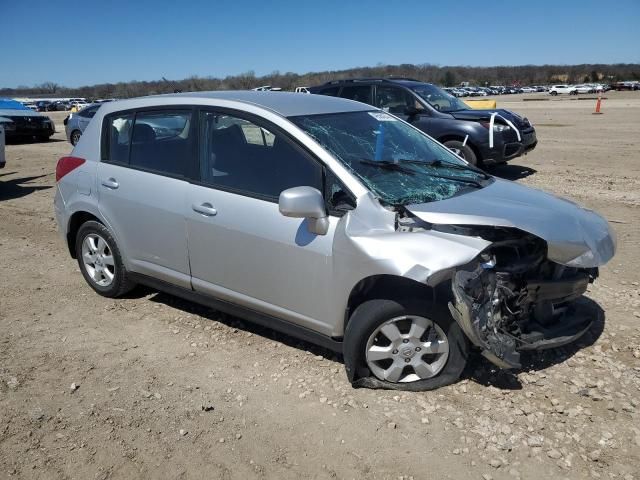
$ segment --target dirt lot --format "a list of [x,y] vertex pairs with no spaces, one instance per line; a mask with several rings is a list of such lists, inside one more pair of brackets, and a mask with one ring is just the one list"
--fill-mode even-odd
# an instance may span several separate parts
[[619,252],[587,294],[604,309],[604,318],[578,346],[532,356],[525,372],[497,372],[484,360],[476,357],[461,383],[434,392],[408,393],[351,389],[340,361],[326,351],[153,291],[139,290],[127,299],[109,300],[92,293],[57,235],[52,208],[55,162],[72,148],[65,140],[61,113],[52,114],[59,132],[50,143],[7,146],[7,166],[0,174],[0,478],[66,478],[89,479],[126,478],[371,478],[438,479],[597,478],[640,479],[640,92],[609,92],[601,116],[591,115],[595,102],[568,99],[522,102],[522,96],[498,97],[498,105],[526,114],[536,125],[540,143],[533,153],[495,171],[498,175],[569,197],[606,215],[618,233]]

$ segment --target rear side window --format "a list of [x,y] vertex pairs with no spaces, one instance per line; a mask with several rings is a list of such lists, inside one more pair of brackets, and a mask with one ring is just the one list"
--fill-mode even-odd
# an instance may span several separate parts
[[190,136],[191,111],[154,111],[152,112],[137,112],[132,133],[129,165],[133,167],[156,172],[173,176],[184,176],[191,155]]
[[101,105],[95,105],[85,108],[77,113],[79,114],[78,115],[85,118],[93,118],[93,117],[97,111],[100,106]]
[[131,133],[135,116],[131,113],[124,115],[114,115],[107,118],[106,133],[106,153],[102,158],[110,163],[123,164],[127,164],[128,162]]
[[318,93],[322,95],[333,96],[337,96],[340,88],[339,86],[333,86],[335,87],[331,87],[320,90]]
[[270,126],[261,125],[249,120],[224,113],[210,112],[202,112],[200,120],[200,153],[201,179],[204,183],[221,189],[276,201],[282,191],[295,186],[310,186],[322,190],[322,170],[320,165],[296,147],[282,134],[272,130]]
[[123,114],[113,114],[105,118],[106,125],[103,134],[103,152],[102,159],[111,163],[115,163],[170,176],[184,176],[191,167],[194,149],[194,143],[191,132],[192,128],[192,114],[190,110],[154,110]]
[[356,86],[349,86],[343,87],[341,92],[340,97],[357,101],[364,103],[373,104],[372,99],[372,88],[369,86],[365,86],[360,85]]

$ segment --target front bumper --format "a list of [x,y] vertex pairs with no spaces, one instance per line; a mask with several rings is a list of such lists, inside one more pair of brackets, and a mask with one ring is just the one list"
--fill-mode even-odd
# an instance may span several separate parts
[[483,143],[479,147],[482,158],[485,165],[493,165],[507,162],[531,151],[537,146],[537,137],[534,127],[520,131],[521,139],[519,142],[514,131],[506,134],[494,136],[494,145],[491,149],[489,142]]
[[[588,283],[598,275],[595,269],[590,275],[586,272],[579,272],[566,279],[554,280],[531,280],[525,290],[531,308],[526,316],[517,319],[514,324],[518,325],[517,333],[507,331],[504,326],[505,312],[499,306],[500,300],[496,293],[500,290],[484,268],[478,267],[474,271],[460,270],[455,274],[452,283],[453,302],[449,302],[449,309],[453,317],[472,343],[479,348],[484,356],[500,368],[521,368],[520,351],[537,350],[558,347],[575,341],[588,331],[595,319],[593,314],[586,309],[581,307],[580,298],[586,290]],[[484,290],[493,291],[489,298],[481,299],[473,293],[478,291],[478,285]]]

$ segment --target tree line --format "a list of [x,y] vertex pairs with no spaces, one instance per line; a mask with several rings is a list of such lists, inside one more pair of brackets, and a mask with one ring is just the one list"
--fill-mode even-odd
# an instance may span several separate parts
[[44,97],[48,96],[97,98],[126,98],[179,91],[244,90],[266,85],[292,90],[299,86],[312,86],[339,79],[363,77],[398,77],[415,79],[444,86],[454,86],[466,81],[473,85],[544,85],[556,83],[576,83],[591,82],[612,83],[625,80],[640,80],[640,64],[597,64],[565,65],[533,65],[482,67],[460,66],[440,66],[428,64],[420,64],[380,65],[370,67],[358,67],[345,70],[316,72],[301,74],[275,71],[266,75],[258,76],[252,71],[222,78],[193,76],[179,80],[135,81],[99,84],[74,88],[65,87],[51,81],[30,87],[0,88],[0,97]]

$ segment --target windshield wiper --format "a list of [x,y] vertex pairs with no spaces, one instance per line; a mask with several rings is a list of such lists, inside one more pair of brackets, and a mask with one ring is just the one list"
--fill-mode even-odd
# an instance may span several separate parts
[[462,164],[457,164],[452,162],[446,161],[440,160],[442,159],[438,159],[428,163],[428,165],[435,167],[442,167],[456,169],[458,170],[471,171],[481,175],[486,179],[492,178],[491,176],[485,172],[475,167],[470,166]]
[[438,159],[431,161],[426,161],[411,159],[400,159],[397,163],[401,163],[433,167],[439,167],[448,168],[466,171],[470,171],[476,173],[480,175],[485,179],[491,178],[490,175],[475,167],[451,162]]
[[378,161],[365,159],[358,159],[359,163],[366,165],[374,166],[379,168],[384,169],[399,171],[412,175],[416,173],[413,171],[405,168],[398,162],[383,160]]
[[[358,161],[363,164],[375,166],[379,168],[403,172],[411,175],[415,175],[415,172],[407,169],[402,166],[402,164],[422,165],[431,166],[433,162],[427,162],[415,160],[402,160],[394,161],[384,160],[376,161],[365,159],[359,159]],[[484,188],[478,181],[468,178],[443,175],[438,175],[427,172],[421,172],[424,174],[433,178],[437,178],[468,184],[478,188]]]

